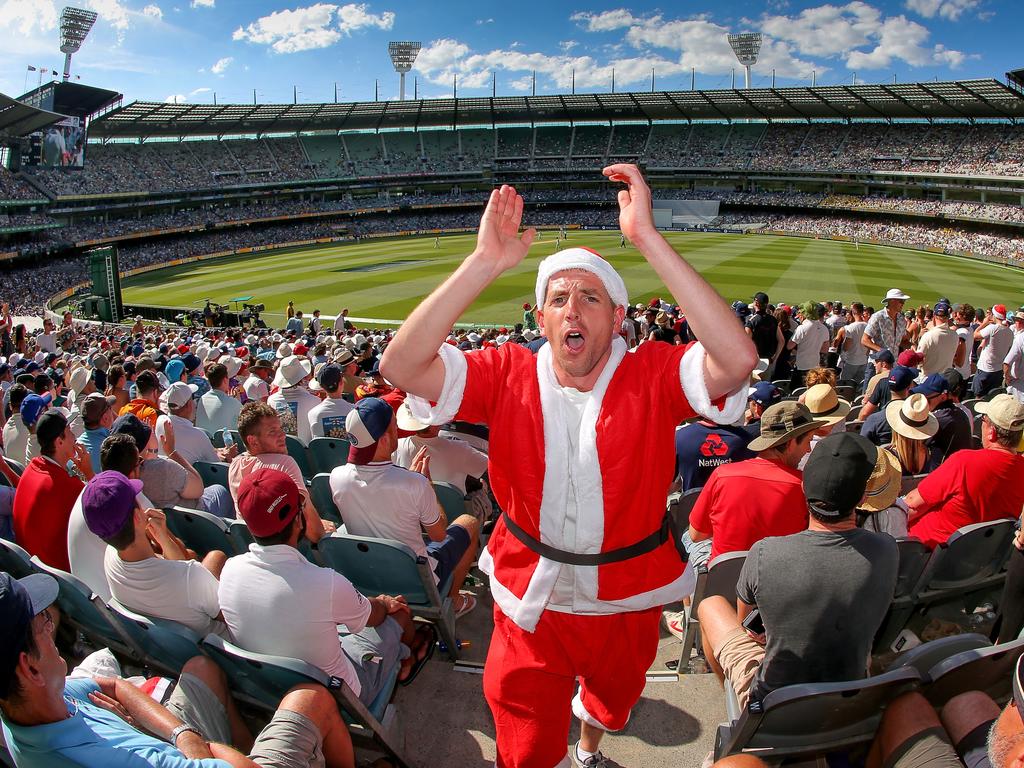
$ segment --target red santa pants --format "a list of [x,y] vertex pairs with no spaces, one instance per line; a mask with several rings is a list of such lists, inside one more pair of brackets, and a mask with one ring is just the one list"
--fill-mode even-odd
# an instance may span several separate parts
[[[495,605],[494,628],[484,672],[484,691],[497,728],[497,768],[553,768],[566,759],[571,712],[590,724],[612,732],[625,727],[631,710],[642,694],[648,669],[656,657],[659,635],[660,608],[612,615],[582,616],[545,610],[533,633],[522,630]],[[573,698],[577,677],[580,682],[579,694]]]

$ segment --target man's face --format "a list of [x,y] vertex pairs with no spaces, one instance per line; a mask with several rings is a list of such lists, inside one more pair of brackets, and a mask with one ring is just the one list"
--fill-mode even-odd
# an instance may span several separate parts
[[264,418],[261,422],[259,430],[253,436],[255,440],[254,449],[250,451],[255,454],[268,453],[287,453],[285,432],[278,417]]
[[601,280],[590,272],[579,270],[556,272],[549,281],[542,311],[538,310],[538,320],[551,346],[556,372],[560,370],[573,379],[585,378],[598,371],[610,354],[612,336],[621,325],[624,315],[624,308],[614,306]]
[[905,300],[897,299],[891,299],[886,304],[887,311],[893,315],[902,311],[905,304]]
[[1006,706],[994,724],[988,738],[988,753],[992,768],[1009,768],[1024,752],[1024,715],[1017,708],[1012,698],[1010,703]]
[[53,619],[54,605],[32,618],[31,625],[38,654],[37,656],[28,655],[28,664],[43,681],[46,699],[60,699],[63,695],[67,665],[61,656],[54,642],[55,626]]

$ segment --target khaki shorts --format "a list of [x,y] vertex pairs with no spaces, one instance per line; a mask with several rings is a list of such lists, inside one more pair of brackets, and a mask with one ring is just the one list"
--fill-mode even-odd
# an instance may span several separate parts
[[296,712],[278,709],[275,713],[271,721],[258,735],[248,757],[263,768],[324,768],[325,760],[322,748],[322,737],[316,725],[306,716]]
[[751,638],[741,626],[726,635],[719,647],[714,649],[714,655],[736,693],[741,710],[745,710],[748,702],[750,689],[754,678],[764,658],[765,648]]
[[913,736],[896,749],[887,764],[885,768],[963,768],[963,764],[958,757],[944,730],[939,727],[929,729]]
[[214,693],[198,678],[188,673],[181,674],[174,690],[166,703],[166,708],[181,721],[198,729],[206,740],[226,744],[231,744],[231,737],[227,714],[224,706]]

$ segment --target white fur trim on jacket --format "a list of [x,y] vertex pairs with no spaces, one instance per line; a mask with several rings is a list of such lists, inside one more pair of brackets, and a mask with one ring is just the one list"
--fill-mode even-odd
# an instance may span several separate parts
[[440,425],[450,422],[458,412],[464,395],[468,367],[464,353],[453,346],[446,343],[441,345],[438,353],[445,367],[445,378],[441,394],[435,406],[431,406],[429,400],[410,394],[406,400],[414,417],[423,424]]
[[698,341],[686,351],[680,363],[680,380],[685,395],[691,407],[699,414],[719,424],[734,424],[740,421],[747,403],[747,388],[745,384],[738,390],[728,395],[722,408],[713,405],[707,387],[704,375],[705,350]]

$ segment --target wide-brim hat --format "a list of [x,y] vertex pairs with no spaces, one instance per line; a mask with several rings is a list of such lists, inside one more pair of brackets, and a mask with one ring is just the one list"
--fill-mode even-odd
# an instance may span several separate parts
[[878,450],[875,466],[868,481],[865,498],[857,508],[872,513],[884,511],[892,506],[901,491],[902,471],[899,460],[889,451],[882,448]]
[[415,418],[408,403],[404,401],[396,413],[396,421],[399,429],[408,432],[418,432],[427,428],[429,425],[422,422]]
[[938,429],[938,422],[935,416],[930,413],[927,398],[922,394],[911,394],[907,399],[891,401],[886,407],[885,413],[887,422],[893,431],[905,437],[915,440],[926,440],[934,436]]
[[804,394],[804,403],[815,419],[824,421],[827,425],[832,426],[844,420],[852,408],[849,402],[839,397],[835,389],[827,383],[812,385]]
[[762,416],[760,427],[761,433],[747,446],[751,451],[758,452],[774,447],[779,444],[825,426],[827,421],[814,419],[806,405],[790,400],[780,402],[769,407]]
[[882,300],[883,303],[887,302],[890,300],[909,300],[910,296],[907,295],[900,290],[895,288],[888,290],[885,296]]
[[280,388],[286,388],[296,386],[305,378],[312,374],[312,364],[309,359],[292,355],[283,359],[274,377],[273,384]]

